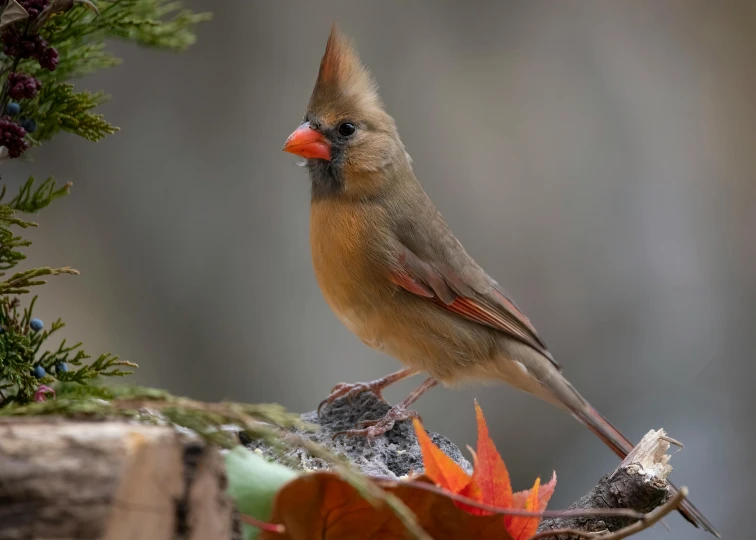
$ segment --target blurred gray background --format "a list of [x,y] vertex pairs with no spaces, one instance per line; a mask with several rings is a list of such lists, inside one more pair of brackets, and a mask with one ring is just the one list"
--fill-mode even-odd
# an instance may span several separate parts
[[[398,368],[394,360],[368,349],[339,324],[321,297],[312,272],[308,240],[308,178],[281,146],[303,116],[332,19],[353,35],[414,160],[416,174],[467,249],[530,315],[575,386],[632,439],[661,426],[687,446],[673,457],[674,480],[690,487],[693,500],[729,538],[746,538],[751,507],[756,303],[756,62],[756,5],[753,1],[477,2],[400,1],[254,2],[188,2],[190,7],[213,10],[215,19],[200,28],[198,44],[182,56],[114,44],[125,64],[79,84],[115,94],[103,111],[123,131],[96,145],[66,135],[34,152],[35,162],[3,165],[4,180],[30,173],[74,181],[73,195],[41,214],[28,264],[72,265],[83,275],[52,279],[37,311],[45,319],[66,318],[66,336],[84,340],[90,352],[112,351],[139,363],[138,381],[202,399],[281,403],[295,411],[311,410],[338,381],[368,381]],[[551,508],[565,507],[617,463],[610,451],[570,417],[508,387],[474,387],[461,392],[437,387],[416,404],[428,428],[451,436],[461,447],[475,440],[473,398],[479,399],[517,490],[556,470],[560,481]],[[643,538],[706,539],[675,516]],[[416,377],[387,391],[396,402],[423,379]]]

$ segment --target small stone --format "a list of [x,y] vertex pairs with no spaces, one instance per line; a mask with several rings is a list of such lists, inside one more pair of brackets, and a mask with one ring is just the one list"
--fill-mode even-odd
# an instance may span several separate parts
[[[333,406],[324,408],[319,416],[316,411],[305,413],[301,418],[308,424],[313,424],[321,428],[313,431],[309,429],[291,429],[296,435],[322,445],[332,452],[345,458],[366,474],[378,477],[396,479],[402,476],[423,471],[421,451],[415,435],[412,423],[408,420],[397,422],[394,427],[385,434],[368,441],[365,437],[340,436],[333,438],[337,433],[356,428],[360,421],[382,418],[391,407],[371,392],[366,392],[353,398],[350,404],[346,398],[339,398]],[[446,438],[431,432],[431,438],[437,446],[470,475],[473,467],[462,455],[458,448]],[[329,470],[330,466],[318,458],[311,457],[305,452],[299,468]],[[255,440],[248,445],[251,451],[258,447],[264,449],[269,448],[265,443]]]

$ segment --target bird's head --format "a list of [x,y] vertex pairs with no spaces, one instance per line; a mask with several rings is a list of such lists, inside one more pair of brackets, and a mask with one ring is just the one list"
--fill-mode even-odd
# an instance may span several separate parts
[[313,195],[359,194],[363,191],[374,191],[381,188],[380,173],[398,159],[407,155],[397,133],[394,120],[385,112],[372,76],[362,64],[349,39],[338,31],[334,24],[330,33],[318,75],[303,122],[287,139],[283,150],[305,158],[313,183]]

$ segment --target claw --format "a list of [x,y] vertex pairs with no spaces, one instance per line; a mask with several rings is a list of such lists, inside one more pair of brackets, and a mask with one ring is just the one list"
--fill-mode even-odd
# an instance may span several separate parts
[[361,429],[353,429],[339,432],[332,436],[332,441],[341,435],[354,437],[361,436],[367,437],[369,443],[373,439],[384,434],[393,428],[396,422],[412,418],[420,418],[419,414],[415,411],[406,409],[400,406],[395,406],[387,412],[385,416],[377,420],[366,420],[356,423]]
[[383,381],[369,383],[340,383],[333,387],[329,396],[318,404],[317,413],[320,417],[321,410],[324,405],[333,403],[337,399],[345,396],[351,405],[352,399],[367,391],[372,391],[380,400],[385,402],[382,392]]
[[321,410],[324,405],[328,402],[328,399],[327,398],[322,401],[319,404],[316,411],[318,417],[320,417]]
[[[337,437],[342,436],[356,437],[363,436],[367,439],[368,446],[372,446],[372,442],[375,437],[382,435],[385,431],[375,431],[375,427],[371,427],[366,429],[355,429],[342,431],[337,433],[332,436],[331,440],[335,440]],[[386,428],[386,432],[393,427],[393,421],[390,426]]]

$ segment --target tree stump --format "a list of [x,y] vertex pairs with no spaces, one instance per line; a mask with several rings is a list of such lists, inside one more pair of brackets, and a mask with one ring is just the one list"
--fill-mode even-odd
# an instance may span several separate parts
[[233,505],[225,493],[226,483],[224,463],[218,451],[196,438],[182,434],[171,427],[142,425],[118,421],[74,421],[49,417],[0,419],[0,540],[53,539],[161,540],[176,539],[188,540],[233,538]]

